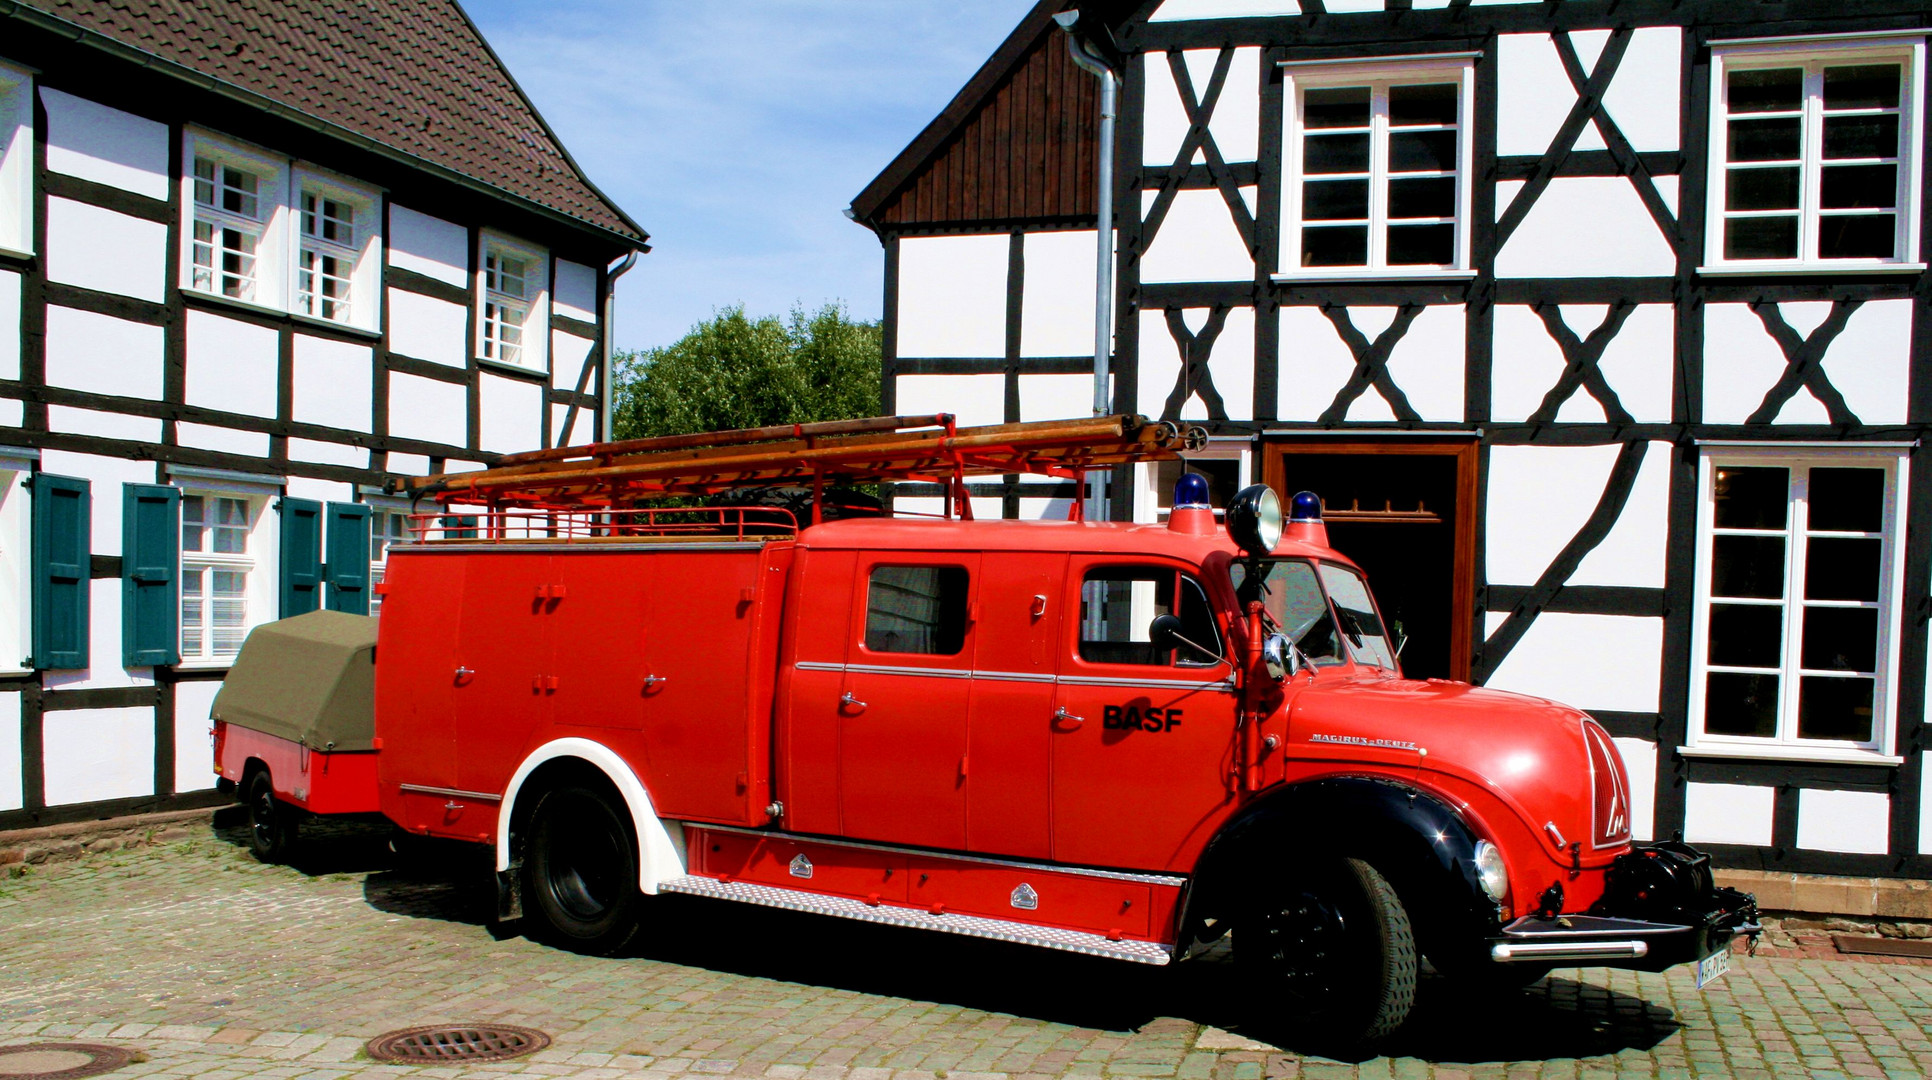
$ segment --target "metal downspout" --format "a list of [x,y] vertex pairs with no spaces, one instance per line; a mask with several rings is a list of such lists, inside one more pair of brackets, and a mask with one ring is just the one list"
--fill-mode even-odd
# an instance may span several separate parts
[[[1113,166],[1118,76],[1092,48],[1073,32],[1081,13],[1070,11],[1054,15],[1055,21],[1068,32],[1069,56],[1074,64],[1100,79],[1100,114],[1097,151],[1096,302],[1095,315],[1093,415],[1100,418],[1113,412],[1110,396],[1110,360],[1113,314]],[[1107,520],[1105,484],[1109,470],[1089,470],[1087,521]]]
[[603,373],[600,381],[599,426],[595,441],[610,441],[614,439],[611,429],[616,389],[613,348],[616,282],[635,265],[639,253],[631,249],[617,265],[607,271],[603,334]]

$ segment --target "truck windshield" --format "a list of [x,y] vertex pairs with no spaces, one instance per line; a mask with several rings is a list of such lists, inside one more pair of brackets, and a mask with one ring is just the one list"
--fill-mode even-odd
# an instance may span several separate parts
[[1302,560],[1264,560],[1265,575],[1250,581],[1248,564],[1239,561],[1231,565],[1231,579],[1243,608],[1252,599],[1261,599],[1268,618],[1316,666],[1333,666],[1352,654],[1357,663],[1395,669],[1395,658],[1365,582],[1360,576],[1344,568],[1328,564],[1317,566]]

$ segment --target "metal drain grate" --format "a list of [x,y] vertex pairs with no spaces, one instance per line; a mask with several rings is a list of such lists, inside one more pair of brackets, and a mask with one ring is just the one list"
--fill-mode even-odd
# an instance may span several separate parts
[[368,1054],[377,1061],[419,1064],[443,1061],[488,1062],[505,1060],[542,1050],[550,1045],[550,1036],[538,1030],[510,1025],[491,1024],[487,1025],[435,1025],[405,1029],[384,1034],[365,1044]]
[[132,1051],[104,1045],[72,1043],[36,1043],[0,1047],[0,1080],[75,1080],[98,1075],[129,1064],[134,1058]]

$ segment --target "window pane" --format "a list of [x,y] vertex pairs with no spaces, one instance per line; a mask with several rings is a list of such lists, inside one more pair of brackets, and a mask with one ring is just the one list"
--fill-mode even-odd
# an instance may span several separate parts
[[1303,126],[1310,128],[1367,127],[1370,121],[1370,89],[1366,87],[1318,89],[1307,90],[1303,97]]
[[1754,529],[1783,529],[1786,524],[1788,472],[1786,468],[1719,466],[1714,474],[1715,524],[1718,528]]
[[1390,122],[1395,125],[1456,124],[1458,117],[1458,85],[1453,83],[1393,86],[1389,90],[1389,106]]
[[1770,119],[1732,120],[1728,127],[1728,160],[1735,162],[1762,161],[1795,161],[1801,157],[1800,119],[1796,117]]
[[1852,677],[1804,676],[1800,678],[1798,734],[1800,738],[1841,740],[1867,742],[1872,740],[1872,726],[1874,679]]
[[1869,208],[1890,209],[1894,207],[1897,193],[1897,166],[1892,164],[1826,167],[1821,170],[1821,207],[1829,209]]
[[1895,256],[1896,217],[1892,213],[1863,215],[1832,215],[1820,217],[1819,226],[1819,253],[1822,258],[1849,258],[1888,259]]
[[1900,102],[1900,66],[1893,64],[1873,64],[1825,68],[1823,75],[1824,107],[1832,109],[1897,108]]
[[1757,168],[1728,170],[1726,178],[1726,207],[1731,210],[1758,210],[1797,209],[1799,205],[1801,170],[1797,167],[1787,168]]
[[1312,135],[1304,137],[1304,173],[1311,175],[1365,172],[1369,171],[1370,149],[1370,135],[1363,134]]
[[1331,564],[1318,564],[1318,572],[1331,600],[1339,628],[1357,663],[1392,669],[1396,667],[1394,651],[1363,579],[1353,572]]
[[1813,531],[1879,532],[1883,529],[1882,517],[1886,475],[1884,470],[1867,468],[1814,468],[1809,471],[1808,494],[1808,528]]
[[1725,221],[1725,259],[1793,259],[1798,255],[1798,219],[1794,217],[1767,217],[1763,218],[1732,218]]
[[1350,226],[1346,227],[1304,228],[1302,235],[1302,266],[1307,267],[1344,266],[1363,266],[1367,264],[1368,226]]
[[1879,599],[1880,561],[1882,543],[1880,539],[1814,538],[1808,542],[1806,558],[1805,598],[1815,600],[1840,600],[1874,602]]
[[1782,638],[1783,606],[1712,604],[1710,617],[1708,659],[1713,665],[1776,668],[1782,663]]
[[1124,664],[1169,664],[1170,651],[1155,648],[1148,631],[1155,616],[1172,613],[1175,571],[1156,567],[1111,567],[1089,571],[1083,583],[1079,657],[1090,662]]
[[1809,606],[1804,609],[1801,666],[1812,670],[1836,670],[1869,673],[1876,671],[1878,627],[1878,610],[1871,608],[1838,608]]
[[1314,568],[1309,563],[1293,560],[1282,560],[1267,564],[1265,576],[1250,578],[1243,563],[1230,565],[1230,581],[1235,586],[1237,599],[1242,608],[1251,601],[1261,601],[1283,634],[1319,667],[1341,663],[1341,648],[1328,602],[1317,580]]
[[182,540],[182,550],[189,552],[203,552],[203,538],[204,502],[203,497],[196,495],[184,495],[181,500],[181,511],[183,527]]
[[1390,226],[1387,231],[1387,262],[1391,265],[1448,265],[1454,262],[1455,225],[1444,224]]
[[1732,71],[1728,76],[1728,109],[1732,113],[1795,111],[1802,107],[1804,73],[1802,68],[1781,68]]
[[1783,596],[1785,540],[1781,537],[1720,535],[1713,539],[1713,595],[1723,597],[1778,599]]
[[1363,179],[1303,183],[1303,220],[1366,220],[1369,216],[1369,180]]
[[955,655],[962,650],[966,626],[968,575],[963,567],[876,567],[871,573],[868,591],[865,647],[873,652]]
[[1899,116],[1890,114],[1829,116],[1824,117],[1823,156],[1826,160],[1851,158],[1888,158],[1897,156],[1899,145],[1898,138]]
[[1389,216],[1394,219],[1413,218],[1455,218],[1457,197],[1456,179],[1452,177],[1429,178],[1392,179],[1389,185]]
[[1453,131],[1394,132],[1390,137],[1390,162],[1390,172],[1435,171],[1453,172],[1457,165],[1457,133]]
[[1218,663],[1224,653],[1211,606],[1201,585],[1194,578],[1184,575],[1181,579],[1181,600],[1178,614],[1183,624],[1181,635],[1200,649],[1183,646],[1176,650],[1174,663],[1184,665],[1208,665]]
[[1705,711],[1705,730],[1713,734],[1746,736],[1771,737],[1777,735],[1778,676],[1772,675],[1715,672],[1707,675]]

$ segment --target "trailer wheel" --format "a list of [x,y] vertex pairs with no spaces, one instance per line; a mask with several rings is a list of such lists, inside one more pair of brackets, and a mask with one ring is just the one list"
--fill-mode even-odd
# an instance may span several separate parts
[[1257,986],[1256,1002],[1269,1012],[1264,1021],[1329,1045],[1354,1048],[1378,1042],[1400,1028],[1414,1004],[1419,961],[1410,920],[1396,893],[1383,875],[1363,860],[1347,858],[1312,866],[1283,881],[1273,898],[1259,906],[1255,917],[1235,930],[1234,956]]
[[595,955],[612,955],[633,940],[640,926],[637,849],[627,813],[607,792],[590,786],[566,785],[545,793],[533,811],[524,866],[526,899],[534,902],[540,934],[561,947]]
[[266,863],[278,863],[286,861],[295,846],[299,831],[296,810],[275,797],[270,774],[265,767],[256,770],[248,780],[244,799],[249,819],[249,847],[255,858]]

